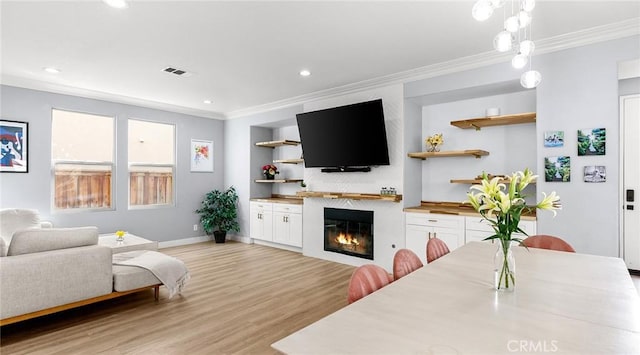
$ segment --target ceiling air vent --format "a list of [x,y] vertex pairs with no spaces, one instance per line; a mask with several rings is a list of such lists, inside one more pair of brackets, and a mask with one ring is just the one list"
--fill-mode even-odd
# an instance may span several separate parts
[[167,67],[163,69],[162,70],[162,71],[168,73],[183,77],[187,77],[191,76],[191,73],[190,73],[185,70],[179,69],[172,67]]

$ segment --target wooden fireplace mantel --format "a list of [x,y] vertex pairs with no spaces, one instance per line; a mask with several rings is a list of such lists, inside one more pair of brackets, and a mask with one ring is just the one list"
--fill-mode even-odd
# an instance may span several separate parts
[[337,199],[367,200],[376,200],[396,202],[400,202],[402,199],[402,195],[398,194],[394,195],[386,195],[363,193],[339,192],[331,192],[309,191],[298,191],[295,195],[302,197],[318,198]]

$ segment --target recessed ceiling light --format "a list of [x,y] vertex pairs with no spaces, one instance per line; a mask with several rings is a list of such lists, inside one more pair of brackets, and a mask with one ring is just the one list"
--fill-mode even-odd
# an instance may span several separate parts
[[102,1],[111,7],[119,9],[127,8],[128,6],[127,1],[125,0],[104,0]]
[[305,69],[306,70],[301,70],[299,73],[301,76],[306,77],[311,75],[311,72],[310,71]]
[[44,70],[49,73],[56,74],[60,73],[60,70],[53,67],[45,67]]
[[212,100],[204,100],[203,102],[206,104],[211,104],[212,102]]

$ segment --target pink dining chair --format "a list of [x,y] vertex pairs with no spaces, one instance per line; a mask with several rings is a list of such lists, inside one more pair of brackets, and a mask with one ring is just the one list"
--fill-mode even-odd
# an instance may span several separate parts
[[428,240],[426,248],[426,255],[427,263],[430,263],[443,256],[449,253],[450,251],[448,247],[445,242],[440,239],[436,237],[433,237]]
[[351,277],[348,290],[348,303],[350,304],[384,287],[393,281],[392,277],[381,267],[372,264],[368,264],[356,268]]
[[418,256],[412,251],[408,249],[400,249],[395,253],[394,257],[393,268],[393,272],[394,280],[397,280],[422,267],[423,267],[423,264]]
[[570,252],[575,252],[574,248],[569,244],[560,238],[554,236],[546,235],[535,235],[527,238],[522,241],[522,245],[533,248],[538,248],[552,250]]

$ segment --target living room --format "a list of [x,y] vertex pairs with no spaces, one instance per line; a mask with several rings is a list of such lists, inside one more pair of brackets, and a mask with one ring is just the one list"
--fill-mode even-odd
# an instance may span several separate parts
[[[531,66],[543,75],[541,84],[532,90],[520,86],[521,70],[512,70],[509,56],[492,51],[491,40],[502,25],[502,9],[490,22],[478,23],[470,16],[474,1],[445,4],[441,2],[377,3],[302,3],[197,2],[180,9],[178,2],[152,3],[131,1],[127,9],[112,9],[98,2],[2,2],[3,58],[0,115],[3,120],[29,122],[28,173],[0,174],[0,208],[33,208],[56,227],[96,226],[102,234],[122,230],[159,242],[160,249],[174,250],[177,257],[188,247],[196,247],[232,262],[217,248],[203,232],[195,212],[207,191],[234,186],[238,193],[238,220],[241,230],[228,238],[251,246],[251,199],[270,198],[272,194],[294,196],[303,189],[299,184],[260,183],[263,165],[282,158],[299,157],[305,145],[286,150],[257,147],[256,142],[300,138],[295,119],[298,114],[382,98],[390,164],[364,172],[327,174],[301,165],[278,164],[280,178],[304,179],[308,191],[376,194],[384,187],[394,187],[402,199],[398,202],[351,199],[304,198],[302,210],[302,245],[294,248],[257,240],[257,244],[294,251],[297,256],[319,259],[346,267],[338,278],[343,286],[354,266],[373,263],[391,271],[396,250],[406,247],[405,209],[420,205],[422,201],[464,202],[469,185],[449,183],[451,179],[472,178],[481,173],[506,174],[529,167],[540,177],[532,193],[542,199],[542,192],[557,191],[564,208],[555,216],[542,210],[535,218],[536,233],[561,236],[580,253],[611,257],[621,257],[622,176],[621,160],[620,97],[640,93],[640,77],[620,76],[621,63],[633,63],[640,58],[640,8],[635,2],[539,3],[534,21],[537,48]],[[367,14],[378,21],[389,13],[408,17],[406,22],[417,27],[416,11],[425,11],[467,20],[454,42],[463,52],[432,46],[428,52],[451,50],[456,56],[431,57],[419,51],[390,47],[369,55],[388,59],[374,64],[388,69],[360,73],[338,72],[324,82],[312,81],[333,69],[320,64],[334,57],[302,44],[290,53],[306,53],[316,59],[292,64],[292,77],[281,83],[276,75],[255,75],[255,85],[234,66],[231,78],[207,72],[207,67],[190,59],[210,52],[192,53],[194,46],[182,47],[168,58],[157,59],[161,53],[172,53],[171,47],[133,49],[141,43],[160,43],[163,34],[177,42],[189,16],[196,16],[195,30],[207,29],[207,17],[196,12],[216,13],[210,21],[230,25],[223,17],[233,15],[242,27],[285,18],[297,25],[316,10],[321,14],[342,13],[315,25],[353,28],[342,21]],[[52,113],[55,109],[113,117],[115,146],[112,207],[96,211],[63,211],[55,209],[52,176]],[[128,140],[128,124],[131,119],[169,124],[175,127],[174,203],[168,206],[137,208],[130,207]],[[323,208],[343,208],[374,211],[376,242],[373,261],[325,251],[322,244]],[[500,108],[502,114],[536,112],[536,123],[469,130],[454,128],[449,121],[485,116],[488,108]],[[483,149],[491,153],[480,158],[412,159],[406,154],[425,151],[424,138],[435,133],[444,134],[443,150]],[[606,155],[580,157],[576,152],[577,129],[603,128],[607,130]],[[192,139],[212,142],[212,172],[192,172],[190,156]],[[544,181],[545,157],[572,156],[570,182]],[[361,49],[378,37],[385,38],[386,30],[375,28],[373,19],[366,23],[373,35],[352,34],[353,47]],[[583,181],[584,166],[607,166],[607,182],[595,184]],[[261,62],[260,51],[281,51],[282,42],[241,42],[254,48],[252,61]],[[564,131],[565,145],[557,149],[543,146],[544,132]],[[160,71],[166,65],[188,68],[193,77],[177,78]],[[232,57],[233,48],[215,53],[223,59],[258,66],[245,57]],[[129,28],[146,23],[138,32],[105,34],[106,28]],[[259,101],[239,100],[260,90],[273,92]],[[415,29],[397,32],[397,37],[411,34],[414,48],[420,46]],[[298,76],[299,66],[315,64],[309,77]],[[165,75],[153,85],[139,85],[147,76]],[[243,83],[245,89],[225,90],[233,79]],[[40,69],[57,65],[61,72],[53,75]],[[584,22],[564,19],[577,10]],[[351,69],[363,60],[344,57]],[[406,56],[405,50],[425,57],[393,60]],[[268,34],[285,41],[283,29]],[[86,67],[66,68],[66,62],[82,63]],[[136,295],[130,303],[140,306],[145,300]],[[141,63],[128,68],[124,56]],[[110,60],[119,65],[100,74]],[[112,43],[131,40],[126,50]],[[240,348],[218,348],[218,352],[245,351]],[[110,51],[98,48],[115,46],[108,58],[99,57]],[[91,79],[112,76],[108,84]],[[550,29],[560,18],[568,24]],[[167,28],[147,40],[165,22]],[[74,33],[80,25],[91,34]],[[115,302],[115,309],[126,310],[126,305]],[[304,30],[320,37],[309,24]],[[171,300],[161,306],[171,313]],[[216,27],[215,38],[226,32]],[[183,93],[199,93],[185,100]],[[160,347],[140,351],[163,352]],[[60,14],[58,19],[47,18],[53,12]],[[97,43],[86,43],[94,35]],[[48,35],[56,26],[60,32]]]

